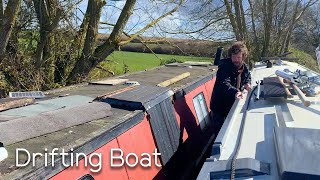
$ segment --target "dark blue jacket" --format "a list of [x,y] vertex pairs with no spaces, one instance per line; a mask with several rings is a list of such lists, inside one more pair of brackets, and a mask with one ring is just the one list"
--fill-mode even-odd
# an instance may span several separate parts
[[[213,113],[217,113],[225,117],[226,117],[232,106],[235,100],[235,94],[239,91],[236,87],[237,81],[237,77],[239,74],[237,69],[233,64],[230,58],[220,60],[220,64],[216,75],[216,80],[212,95],[211,102],[210,106]],[[247,65],[244,64],[244,68],[242,73],[241,76],[240,90],[243,90],[243,85],[251,82],[251,75],[248,69]]]

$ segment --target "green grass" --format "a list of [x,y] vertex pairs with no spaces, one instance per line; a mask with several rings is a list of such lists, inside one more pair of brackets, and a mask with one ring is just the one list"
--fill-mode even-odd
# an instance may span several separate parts
[[[106,61],[99,63],[103,68],[112,71],[117,75],[124,74],[125,71],[130,72],[134,72],[152,68],[160,66],[161,62],[170,60],[174,59],[179,62],[190,61],[212,61],[212,58],[204,57],[182,56],[174,55],[156,54],[156,55],[149,53],[128,52],[120,51],[115,51],[109,56],[108,56]],[[109,76],[109,74],[100,69],[97,68],[90,73],[89,79],[97,79]]]
[[288,56],[291,57],[295,57],[300,59],[296,61],[293,61],[308,68],[317,72],[320,72],[320,70],[317,64],[317,61],[309,54],[299,50],[293,48],[289,48],[289,51],[294,53]]

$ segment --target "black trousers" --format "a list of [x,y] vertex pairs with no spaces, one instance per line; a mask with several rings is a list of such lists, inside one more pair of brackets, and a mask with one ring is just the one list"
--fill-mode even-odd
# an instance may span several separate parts
[[214,132],[215,135],[217,136],[225,120],[226,116],[222,115],[218,113],[213,113],[212,117],[212,121]]

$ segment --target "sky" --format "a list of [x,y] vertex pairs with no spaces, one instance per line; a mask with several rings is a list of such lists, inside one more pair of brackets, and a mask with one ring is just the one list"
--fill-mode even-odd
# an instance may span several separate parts
[[[168,16],[163,19],[155,26],[150,28],[143,33],[144,36],[170,37],[175,38],[207,39],[209,37],[202,36],[198,34],[190,34],[186,35],[180,34],[174,34],[166,33],[162,30],[164,30],[172,32],[181,31],[182,27],[191,30],[197,29],[202,25],[197,22],[190,22],[187,17],[189,17],[189,11],[193,9],[198,5],[199,1],[197,0],[186,0],[186,3],[176,12]],[[165,1],[157,0],[159,1],[151,0],[137,0],[134,11],[129,20],[125,28],[125,32],[132,34],[142,28],[150,22],[158,17],[174,8],[177,5],[170,3],[162,3]],[[125,0],[115,1],[111,1],[109,0],[104,8],[103,8],[100,21],[115,24],[117,20],[126,1]],[[219,38],[223,36],[232,36],[232,34],[228,33],[224,30],[220,32],[221,27],[217,26],[213,28],[217,31],[206,32],[207,36],[212,35],[213,38]],[[81,12],[82,10],[83,14],[86,10],[88,0],[84,0],[78,5],[79,11],[78,9],[77,15],[82,21],[83,15]],[[105,25],[101,25],[98,33],[111,33],[112,27]],[[214,5],[220,5],[216,3],[222,1],[217,0]],[[81,20],[78,20],[77,24],[81,24]]]

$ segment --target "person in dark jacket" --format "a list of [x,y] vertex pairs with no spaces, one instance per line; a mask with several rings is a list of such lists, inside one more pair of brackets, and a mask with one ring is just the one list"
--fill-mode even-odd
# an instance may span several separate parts
[[214,132],[217,134],[222,126],[224,121],[230,110],[236,98],[241,99],[243,94],[242,92],[244,88],[249,92],[251,89],[250,81],[251,83],[251,75],[247,66],[244,62],[248,55],[248,51],[244,43],[240,42],[236,42],[228,49],[228,58],[221,60],[216,75],[216,80],[213,92],[210,106],[213,116]]

